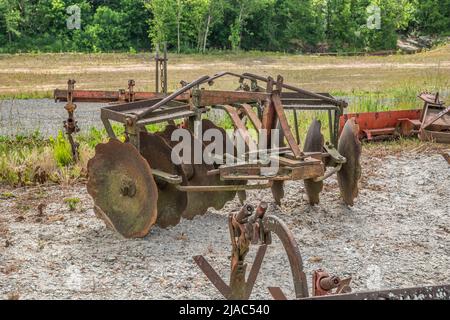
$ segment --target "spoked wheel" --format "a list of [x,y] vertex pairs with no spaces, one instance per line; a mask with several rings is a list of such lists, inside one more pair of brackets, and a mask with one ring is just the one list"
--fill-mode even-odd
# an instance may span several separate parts
[[[209,263],[204,256],[195,256],[194,260],[211,282],[222,294],[226,299],[235,300],[249,300],[265,257],[266,252],[272,241],[274,233],[279,239],[287,256],[290,266],[295,294],[295,298],[303,298],[308,297],[308,291],[306,275],[303,270],[303,261],[297,244],[291,232],[283,221],[277,217],[273,216],[266,216],[253,222],[253,217],[248,218],[243,221],[239,220],[239,214],[229,216],[229,223],[232,246],[231,267],[231,273],[229,276],[229,285],[224,281]],[[252,243],[260,243],[251,266],[248,276],[246,278],[247,264],[245,260],[251,248],[250,247]],[[275,298],[282,290],[278,287],[270,287],[269,290]],[[261,231],[261,233],[253,233],[255,229]]]
[[347,159],[346,163],[342,166],[341,170],[337,173],[337,177],[341,195],[345,203],[350,206],[354,206],[354,200],[358,195],[358,185],[361,175],[361,166],[360,162],[361,152],[361,144],[358,137],[359,128],[354,119],[349,119],[346,123],[341,134],[338,145],[338,152]]
[[[316,119],[314,119],[310,126],[305,139],[304,150],[306,152],[322,152],[324,144],[324,138],[321,132],[321,122]],[[312,179],[308,179],[304,181],[305,190],[308,198],[309,205],[318,205],[320,198],[320,194],[323,189],[323,181],[316,182]]]
[[[181,176],[184,182],[186,182],[186,178],[181,165],[175,165],[172,160],[172,149],[160,135],[145,132],[141,132],[140,136],[141,154],[153,169],[157,169],[170,174]],[[174,184],[156,178],[159,195],[157,204],[158,210],[157,223],[160,227],[165,228],[179,224],[183,212],[186,208],[187,204],[187,192],[179,191]]]
[[96,154],[88,163],[88,178],[87,189],[94,201],[94,209],[97,216],[105,221],[106,225],[127,238],[146,236],[157,218],[157,210],[158,192],[156,184],[153,178],[151,169],[146,160],[142,157],[134,146],[128,143],[123,143],[113,138],[107,143],[98,144],[95,149]]

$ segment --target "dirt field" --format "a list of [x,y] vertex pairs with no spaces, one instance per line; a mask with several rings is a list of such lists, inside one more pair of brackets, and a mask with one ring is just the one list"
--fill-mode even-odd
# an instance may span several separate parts
[[[239,209],[237,198],[220,211],[210,211],[205,215],[166,230],[155,227],[145,239],[125,240],[105,228],[104,224],[93,215],[92,202],[83,185],[71,187],[50,186],[11,190],[0,186],[0,298],[18,299],[121,299],[221,299],[220,295],[196,266],[192,259],[193,255],[202,254],[228,280],[230,245],[227,226],[227,214]],[[327,181],[320,206],[310,207],[302,201],[303,186],[301,182],[289,182],[281,209],[271,205],[270,213],[279,216],[289,225],[300,247],[309,282],[312,270],[322,267],[331,273],[343,276],[352,276],[354,291],[372,289],[448,283],[450,278],[450,167],[441,155],[421,147],[402,153],[383,146],[363,150],[363,174],[360,196],[355,207],[350,209],[342,205],[339,199],[337,184],[334,179]],[[252,299],[269,298],[267,286],[280,286],[292,297],[292,285],[287,260],[278,241],[269,249],[253,294]],[[270,192],[253,192],[249,197],[254,205],[260,200],[271,201]],[[81,200],[75,211],[70,211],[64,199],[77,196]],[[47,205],[41,215],[37,209],[40,204]]]
[[[282,73],[286,82],[312,90],[331,92],[343,92],[349,94],[355,91],[362,92],[383,92],[397,88],[416,90],[435,90],[447,87],[450,82],[450,44],[438,49],[414,55],[381,57],[328,57],[289,55],[271,53],[245,52],[234,54],[229,53],[206,55],[169,55],[169,90],[174,90],[182,79],[189,81],[206,74],[211,75],[219,71],[250,72],[275,76]],[[122,54],[38,54],[0,55],[0,95],[10,96],[21,93],[46,93],[50,96],[54,88],[66,88],[67,79],[72,78],[77,79],[77,88],[102,89],[116,90],[126,87],[128,79],[136,79],[136,90],[154,90],[154,64],[151,53],[134,55]],[[221,83],[220,88],[234,89],[236,84],[234,78]]]

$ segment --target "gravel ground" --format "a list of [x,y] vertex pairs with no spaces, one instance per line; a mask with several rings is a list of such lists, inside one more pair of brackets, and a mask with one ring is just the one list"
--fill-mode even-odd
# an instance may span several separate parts
[[[145,239],[128,240],[119,238],[93,215],[92,202],[83,185],[68,187],[50,186],[11,190],[0,188],[0,297],[14,299],[221,299],[220,295],[193,262],[192,255],[202,254],[228,282],[229,270],[230,241],[227,226],[227,214],[240,209],[237,199],[227,204],[223,210],[212,211],[191,221],[184,220],[178,225],[169,229],[154,228]],[[383,157],[363,152],[363,174],[360,196],[355,207],[349,209],[340,203],[336,179],[327,181],[320,206],[310,207],[302,201],[303,186],[302,182],[289,182],[281,209],[271,204],[270,213],[281,217],[289,226],[298,242],[309,282],[313,270],[321,268],[340,276],[353,276],[353,291],[450,283],[450,168],[442,156],[412,153]],[[269,298],[267,286],[281,286],[288,297],[293,297],[289,266],[279,241],[275,239],[267,254],[251,298],[256,299]],[[248,199],[255,205],[261,200],[271,201],[270,191],[252,192]],[[70,211],[64,200],[69,197],[79,197],[81,201],[75,211]],[[38,213],[37,206],[42,203],[46,205],[42,215]]]
[[[57,135],[59,130],[63,130],[63,121],[67,119],[67,112],[64,108],[65,102],[54,103],[56,101],[49,99],[28,99],[26,100],[0,100],[0,135],[7,135],[28,134],[36,132],[38,130],[44,137]],[[104,128],[100,118],[100,108],[107,105],[99,103],[76,103],[77,107],[75,115],[82,133],[93,127],[100,128]],[[212,120],[223,118],[223,110],[213,110]],[[335,98],[347,100],[350,104],[357,102],[357,98],[350,96],[341,96]],[[391,98],[380,99],[380,102],[388,105],[394,103]]]
[[[59,130],[63,130],[63,121],[67,119],[67,112],[64,108],[65,104],[64,102],[55,103],[52,99],[28,99],[26,100],[0,100],[0,135],[6,135],[29,134],[38,131],[45,137],[52,135],[56,136]],[[82,132],[92,127],[103,128],[100,118],[100,108],[106,104],[94,103],[77,103],[76,117]]]

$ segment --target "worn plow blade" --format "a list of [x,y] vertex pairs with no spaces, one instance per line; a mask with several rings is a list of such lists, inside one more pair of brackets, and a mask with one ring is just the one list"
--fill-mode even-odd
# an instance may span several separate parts
[[[205,192],[187,192],[187,201],[185,209],[182,213],[182,217],[188,219],[192,219],[196,216],[205,214],[208,208],[212,207],[216,209],[220,209],[224,206],[226,202],[232,200],[236,193],[232,191],[227,191],[225,192],[208,192],[206,195]],[[204,186],[209,189],[208,186],[224,185],[231,182],[221,181],[219,175],[208,175],[208,171],[213,171],[215,168],[213,164],[199,163],[195,163],[194,154],[192,151],[189,163],[183,163],[180,167],[186,179],[183,183],[183,185],[190,186]],[[159,132],[158,135],[164,139],[167,144],[173,147],[179,142],[177,141],[171,141],[172,132],[178,128],[173,125],[168,125],[163,132]],[[191,150],[195,150],[194,143],[200,143],[202,152],[204,151],[205,145],[201,142],[196,140],[192,132],[190,132],[191,138]]]
[[[217,142],[222,144],[222,149],[223,153],[229,152],[236,153],[236,151],[232,139],[229,137],[224,129],[216,125],[211,121],[207,119],[202,119],[202,129],[203,133],[210,129],[214,129],[218,130],[223,138],[223,140]],[[223,192],[215,192],[210,195],[213,204],[212,206],[217,210],[222,209],[227,202],[233,200],[236,194],[236,191],[225,191]],[[215,175],[210,177],[212,179],[208,180],[214,185],[247,184],[247,181],[221,181],[219,175]],[[220,163],[215,163],[212,165],[216,168],[220,167]],[[211,142],[207,141],[203,141],[206,148]],[[233,150],[227,150],[227,145],[229,149],[231,145]],[[223,158],[223,154],[218,154],[218,156]],[[242,198],[242,193],[246,193],[242,190],[241,195]]]
[[95,149],[96,155],[87,163],[89,177],[87,185],[88,193],[92,196],[95,206],[95,212],[108,226],[127,238],[146,236],[157,218],[157,206],[158,194],[157,187],[152,175],[152,171],[146,160],[142,157],[134,146],[128,143],[123,143],[116,139],[112,139],[107,143],[98,144]]
[[427,286],[410,288],[363,292],[359,292],[344,294],[322,296],[305,298],[300,300],[450,300],[450,285],[439,285],[437,286]]
[[[183,181],[186,182],[186,178],[181,165],[175,165],[171,159],[172,153],[172,149],[160,135],[144,132],[140,132],[140,138],[141,154],[147,161],[152,169],[156,169],[166,173],[182,177]],[[156,183],[158,188],[158,203],[157,201],[158,214],[156,223],[162,228],[177,225],[181,219],[182,214],[187,205],[187,196],[186,192],[180,191],[176,188],[176,185],[160,179],[156,179]]]
[[[305,139],[304,152],[323,152],[324,138],[321,132],[321,122],[316,119],[314,119],[309,128]],[[316,182],[312,179],[308,179],[304,181],[305,190],[308,197],[308,201],[310,205],[317,205],[319,202],[319,196],[323,188],[323,181]]]
[[338,152],[346,158],[346,163],[343,164],[341,169],[337,174],[338,183],[340,188],[341,195],[345,203],[350,206],[354,206],[354,200],[358,195],[358,183],[361,176],[361,166],[360,162],[361,152],[361,144],[358,138],[359,129],[354,119],[349,119],[342,130],[338,145]]
[[[185,185],[189,186],[198,185],[209,185],[209,178],[207,175],[208,170],[214,169],[212,165],[208,166],[204,164],[195,164],[194,160],[194,152],[191,152],[190,161],[181,165],[183,171],[186,178]],[[192,219],[196,216],[205,214],[207,210],[211,205],[208,197],[205,197],[205,193],[195,192],[187,192],[187,201],[186,206],[182,213],[182,217],[188,219]],[[159,132],[158,135],[164,138],[167,144],[174,148],[178,143],[178,141],[172,141],[171,137],[173,132],[177,127],[173,125],[168,125],[163,132]],[[194,137],[191,132],[191,150],[195,150],[194,143]],[[181,153],[179,156],[183,156]]]

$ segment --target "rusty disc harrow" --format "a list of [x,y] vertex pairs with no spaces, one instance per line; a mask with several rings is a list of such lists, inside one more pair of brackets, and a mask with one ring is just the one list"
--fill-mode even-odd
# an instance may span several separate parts
[[157,206],[158,194],[157,187],[152,175],[152,171],[146,160],[142,157],[134,146],[128,143],[124,143],[112,138],[108,143],[103,143],[96,146],[96,155],[88,163],[88,173],[89,177],[87,185],[88,192],[94,200],[96,213],[108,226],[127,238],[136,237],[145,237],[157,218]]

